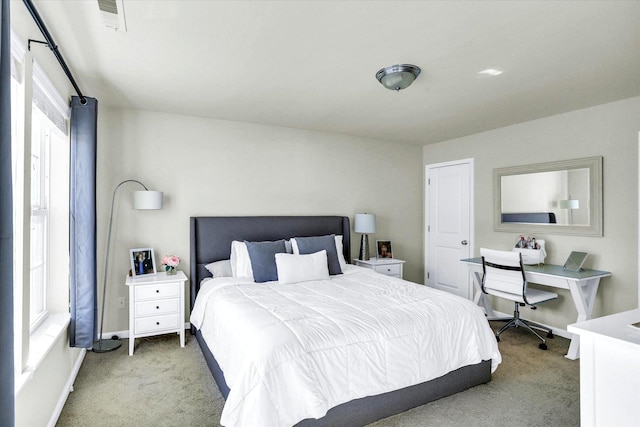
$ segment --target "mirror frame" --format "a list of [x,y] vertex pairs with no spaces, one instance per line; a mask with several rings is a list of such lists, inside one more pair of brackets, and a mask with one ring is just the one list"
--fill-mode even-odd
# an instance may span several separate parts
[[[525,233],[556,234],[591,236],[603,236],[603,225],[602,166],[603,160],[602,156],[585,158],[509,167],[494,169],[494,231]],[[589,168],[590,213],[588,226],[574,225],[541,224],[527,223],[502,223],[501,202],[502,197],[501,190],[502,177],[512,175],[576,169]]]

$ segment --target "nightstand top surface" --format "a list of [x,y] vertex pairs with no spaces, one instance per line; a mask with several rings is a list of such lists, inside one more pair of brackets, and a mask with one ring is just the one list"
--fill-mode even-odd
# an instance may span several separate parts
[[357,263],[365,264],[370,265],[381,265],[402,264],[406,262],[405,260],[404,260],[392,258],[372,258],[368,260],[363,260],[355,259],[354,261]]
[[167,275],[166,272],[159,272],[154,275],[146,275],[141,277],[137,277],[127,276],[126,281],[126,286],[138,285],[151,284],[155,284],[169,282],[182,281],[186,281],[187,278],[183,271],[177,270],[175,275]]

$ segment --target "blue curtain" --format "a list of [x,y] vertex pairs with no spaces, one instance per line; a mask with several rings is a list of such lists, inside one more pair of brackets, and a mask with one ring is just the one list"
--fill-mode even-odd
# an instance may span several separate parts
[[86,104],[82,104],[79,97],[73,95],[71,105],[71,128],[70,132],[71,142],[70,191],[70,300],[71,306],[70,347],[91,348],[97,335],[97,280],[96,257],[96,160],[97,138],[97,99],[86,97]]
[[11,61],[9,0],[1,0],[0,15],[0,334],[2,341],[0,348],[0,426],[13,426],[15,418],[14,399],[14,321],[13,298],[13,216],[11,146]]

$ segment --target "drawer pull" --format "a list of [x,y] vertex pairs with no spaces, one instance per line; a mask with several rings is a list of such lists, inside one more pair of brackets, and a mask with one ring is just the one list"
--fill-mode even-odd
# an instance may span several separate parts
[[156,289],[156,293],[159,293],[159,289]]
[[387,271],[390,272],[391,270],[392,269],[388,268]]
[[161,307],[157,306],[156,305],[156,309],[159,309]]
[[156,322],[156,325],[160,325],[160,322]]

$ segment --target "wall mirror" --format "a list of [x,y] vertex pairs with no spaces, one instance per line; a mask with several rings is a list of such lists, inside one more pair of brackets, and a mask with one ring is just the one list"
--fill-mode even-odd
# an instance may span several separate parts
[[494,169],[494,230],[499,231],[506,231],[523,233],[562,234],[593,236],[602,236],[602,220],[603,216],[602,195],[602,156],[587,158]]

